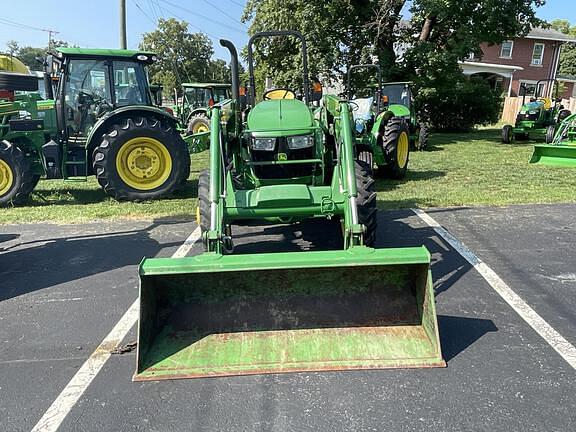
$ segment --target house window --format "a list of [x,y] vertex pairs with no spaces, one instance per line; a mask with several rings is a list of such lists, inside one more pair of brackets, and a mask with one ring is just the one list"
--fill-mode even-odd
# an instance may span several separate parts
[[538,84],[538,93],[537,90],[537,81],[528,81],[520,80],[520,87],[519,96],[534,97],[539,96],[537,97],[542,97],[544,93],[545,82]]
[[513,45],[513,41],[504,41],[501,46],[500,57],[501,58],[512,58]]
[[536,43],[535,42],[533,51],[531,64],[534,65],[542,65],[543,60],[543,56],[545,44],[541,43]]

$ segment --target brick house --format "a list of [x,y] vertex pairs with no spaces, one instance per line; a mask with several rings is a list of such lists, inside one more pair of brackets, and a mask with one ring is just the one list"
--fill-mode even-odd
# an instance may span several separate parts
[[[479,75],[485,78],[496,88],[500,87],[507,96],[519,96],[519,89],[522,84],[527,88],[526,95],[534,95],[537,82],[544,79],[556,79],[563,84],[564,91],[560,96],[566,98],[574,96],[576,80],[559,77],[557,73],[560,51],[563,44],[568,43],[576,43],[575,38],[552,29],[533,28],[525,37],[514,38],[497,45],[481,44],[482,56],[479,60],[472,55],[465,61],[461,62],[462,71],[467,75]],[[551,85],[540,83],[539,95],[551,96],[553,90]]]

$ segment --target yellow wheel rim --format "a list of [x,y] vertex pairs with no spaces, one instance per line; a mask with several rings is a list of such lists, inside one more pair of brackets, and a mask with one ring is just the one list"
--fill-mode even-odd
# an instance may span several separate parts
[[123,144],[116,157],[116,165],[117,171],[121,179],[129,186],[138,190],[152,190],[164,184],[170,175],[172,168],[172,159],[168,150],[164,144],[154,138],[146,137],[138,137],[130,140]]
[[195,126],[194,125],[193,132],[194,134],[199,133],[205,132],[209,131],[209,129],[205,124],[201,123],[200,123]]
[[406,132],[401,132],[401,133],[398,139],[396,156],[397,154],[397,163],[400,168],[404,168],[406,165],[408,160],[409,146],[409,140],[408,136]]
[[10,190],[13,184],[14,180],[13,172],[11,168],[8,163],[0,159],[0,196],[7,194]]

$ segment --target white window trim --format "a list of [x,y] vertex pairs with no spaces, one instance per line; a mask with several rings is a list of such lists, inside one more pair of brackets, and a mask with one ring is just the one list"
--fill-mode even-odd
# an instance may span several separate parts
[[[500,47],[500,54],[499,58],[507,59],[511,59],[512,57],[513,50],[514,46],[514,41],[512,40],[505,40],[507,41],[503,41]],[[510,55],[508,56],[503,56],[502,52],[503,48],[503,44],[508,42],[511,44],[510,51]]]
[[[534,45],[531,60],[531,66],[537,66],[542,67],[543,65],[544,55],[546,44],[544,43],[535,42]],[[537,44],[542,46],[542,50],[541,54],[540,63],[534,63],[534,55]]]

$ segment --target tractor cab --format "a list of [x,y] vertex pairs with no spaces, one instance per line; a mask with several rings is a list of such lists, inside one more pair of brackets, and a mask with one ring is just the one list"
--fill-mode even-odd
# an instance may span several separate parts
[[64,79],[60,82],[56,103],[58,114],[58,125],[65,141],[84,144],[94,125],[107,113],[126,106],[153,105],[146,75],[145,67],[157,60],[153,53],[121,50],[65,48],[59,48],[54,55],[59,62]]
[[414,111],[412,108],[413,100],[410,84],[409,82],[392,82],[383,84],[382,89],[382,100],[384,106],[394,112],[396,116],[403,117],[409,122],[411,116]]

